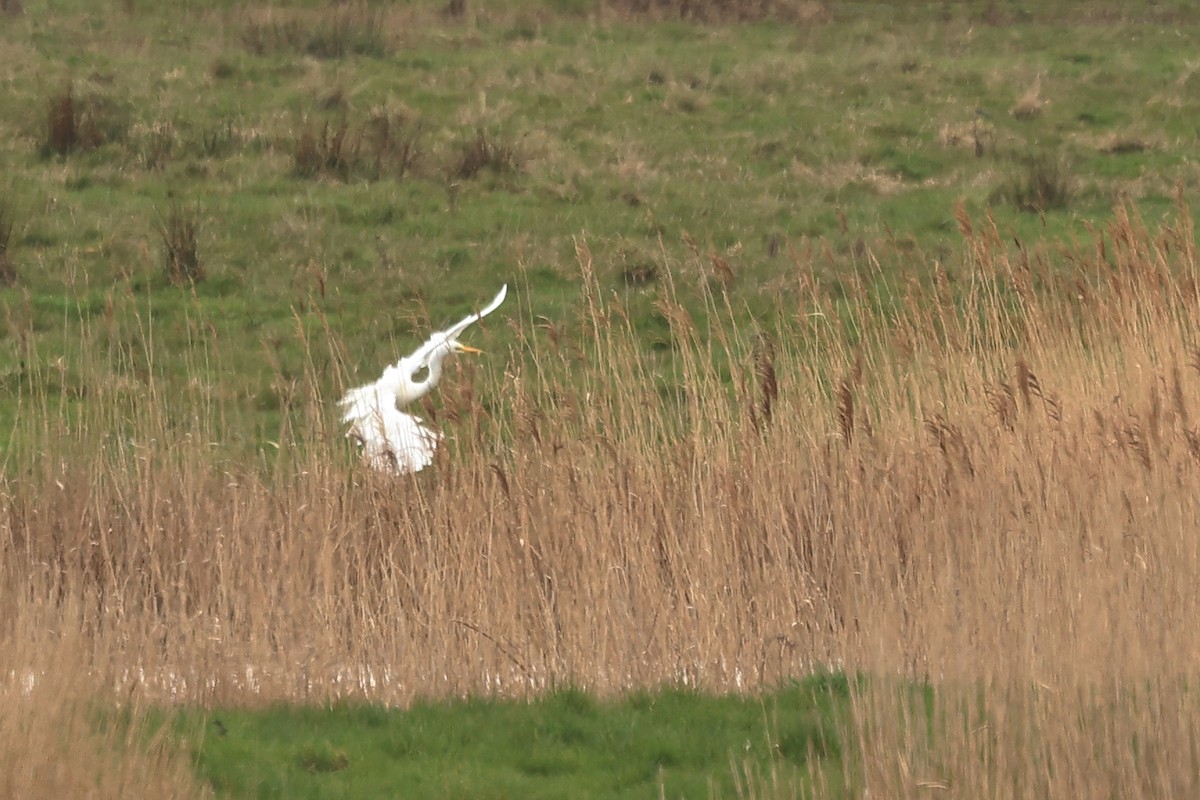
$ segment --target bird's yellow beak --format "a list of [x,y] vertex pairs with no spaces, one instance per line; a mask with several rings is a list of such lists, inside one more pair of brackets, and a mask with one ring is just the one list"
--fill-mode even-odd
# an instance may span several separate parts
[[482,350],[472,347],[466,345],[458,344],[457,347],[460,352],[472,353],[477,354],[481,354],[484,352]]

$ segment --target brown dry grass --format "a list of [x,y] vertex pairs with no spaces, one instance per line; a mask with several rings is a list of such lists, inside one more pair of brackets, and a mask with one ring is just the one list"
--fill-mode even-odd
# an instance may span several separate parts
[[[0,632],[0,796],[8,798],[87,798],[91,800],[158,798],[210,798],[213,793],[198,784],[189,764],[165,735],[167,727],[147,725],[140,700],[132,695],[121,698],[128,714],[112,716],[111,685],[100,683],[86,671],[95,639],[78,628],[62,624],[63,616],[75,616],[66,597],[54,604],[23,603],[19,619],[6,620]],[[102,725],[100,715],[108,712],[109,722]]]
[[[826,666],[876,675],[856,696],[846,780],[876,797],[1187,797],[1198,788],[1195,699],[1186,685],[1200,661],[1193,621],[1200,615],[1200,452],[1196,261],[1190,211],[1181,205],[1176,222],[1151,232],[1125,207],[1087,242],[1071,247],[1008,245],[990,221],[957,214],[965,243],[962,267],[927,286],[908,285],[893,308],[873,309],[865,275],[847,280],[853,301],[841,310],[816,290],[798,296],[778,338],[743,336],[727,323],[700,324],[679,299],[700,291],[713,321],[728,316],[723,297],[675,284],[672,275],[704,274],[704,264],[665,266],[658,311],[669,322],[680,389],[667,389],[628,328],[620,301],[601,292],[586,243],[579,243],[581,333],[533,324],[518,303],[508,308],[520,346],[488,376],[467,368],[444,386],[438,419],[454,437],[430,471],[398,481],[370,474],[348,460],[329,410],[333,389],[310,375],[295,388],[302,414],[270,466],[218,459],[212,408],[172,408],[154,391],[131,410],[100,382],[82,419],[58,412],[58,398],[29,398],[23,435],[37,446],[10,459],[0,491],[0,726],[24,724],[31,743],[61,727],[67,684],[110,702],[260,703],[358,697],[391,703],[484,691],[523,697],[567,682],[603,693],[679,681],[710,691],[749,691]],[[931,681],[935,702],[893,685],[890,677]],[[796,292],[818,285],[809,265],[797,255]],[[0,736],[8,764],[26,757],[12,736]],[[130,436],[111,432],[132,418]]]

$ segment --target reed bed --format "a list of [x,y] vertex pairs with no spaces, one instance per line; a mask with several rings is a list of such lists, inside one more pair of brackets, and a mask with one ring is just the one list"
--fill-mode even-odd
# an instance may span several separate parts
[[[349,368],[331,380],[316,368],[304,378],[277,454],[255,458],[230,456],[219,440],[226,413],[201,390],[173,397],[150,376],[140,400],[108,387],[126,378],[121,358],[91,365],[87,408],[44,393],[22,398],[27,410],[0,491],[0,725],[29,725],[31,742],[62,726],[60,696],[131,705],[326,702],[347,698],[402,705],[416,698],[488,693],[522,698],[565,684],[605,694],[666,683],[745,693],[821,669],[863,673],[846,734],[846,783],[860,794],[894,797],[1185,797],[1200,783],[1193,677],[1200,660],[1193,620],[1200,618],[1200,376],[1195,249],[1190,211],[1181,200],[1175,219],[1152,231],[1125,206],[1076,244],[1006,242],[990,221],[958,212],[962,258],[877,298],[878,271],[848,277],[848,300],[833,302],[801,251],[777,328],[746,329],[720,284],[701,282],[702,264],[675,264],[653,292],[671,331],[668,355],[650,359],[580,240],[579,325],[549,332],[514,304],[511,353],[448,378],[432,411],[451,439],[429,471],[394,480],[359,466],[337,428],[332,406]],[[346,363],[342,343],[331,337],[328,347],[331,363]],[[0,762],[26,757],[7,743]],[[763,789],[786,794],[786,780]]]

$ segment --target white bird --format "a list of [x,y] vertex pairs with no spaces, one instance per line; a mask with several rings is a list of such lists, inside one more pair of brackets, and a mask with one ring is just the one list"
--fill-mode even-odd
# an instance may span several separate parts
[[[399,410],[398,406],[408,405],[431,391],[440,379],[443,359],[454,352],[482,352],[458,342],[458,338],[467,327],[495,310],[505,299],[507,288],[505,284],[488,306],[446,329],[435,333],[419,348],[393,365],[387,367],[380,378],[372,383],[351,390],[338,402],[343,410],[342,422],[352,425],[346,436],[357,440],[361,446],[364,459],[375,469],[394,474],[402,474],[419,471],[431,463],[441,434],[427,428],[417,417]],[[425,370],[423,380],[415,377]]]

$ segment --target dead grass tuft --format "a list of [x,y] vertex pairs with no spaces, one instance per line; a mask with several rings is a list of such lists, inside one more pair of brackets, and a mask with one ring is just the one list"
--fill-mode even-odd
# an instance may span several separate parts
[[68,85],[65,90],[47,100],[47,136],[44,144],[48,152],[64,154],[76,148],[79,140],[78,121],[73,87]]
[[1041,78],[1039,74],[1032,86],[1019,98],[1009,110],[1010,116],[1022,121],[1030,121],[1040,116],[1044,108],[1045,104],[1041,96]]
[[1097,146],[1100,152],[1111,155],[1121,155],[1144,152],[1150,148],[1150,144],[1144,138],[1126,134],[1110,134]]
[[1061,159],[1050,156],[1042,155],[1026,159],[1021,167],[999,188],[992,195],[992,202],[1007,202],[1023,212],[1040,213],[1067,207],[1072,199],[1071,179],[1065,164]]
[[0,200],[0,285],[11,285],[17,281],[17,273],[11,250],[14,221],[11,209],[8,203]]
[[409,121],[401,115],[378,112],[361,125],[353,127],[345,119],[334,126],[325,121],[319,131],[314,126],[307,126],[299,133],[293,152],[293,173],[303,177],[325,176],[343,180],[354,178],[373,180],[385,178],[400,179],[411,173],[422,156],[420,125]]
[[375,175],[399,179],[411,173],[417,165],[423,154],[422,144],[423,130],[419,122],[413,122],[402,114],[377,111],[366,121],[364,134],[366,151],[371,162],[371,172]]
[[392,49],[388,34],[389,28],[384,10],[363,2],[333,3],[317,11],[272,8],[252,13],[241,33],[242,44],[251,53],[259,56],[290,52],[322,59],[340,59],[351,55],[381,58],[387,56]]
[[97,93],[77,94],[74,85],[69,84],[62,90],[47,99],[46,135],[42,149],[45,154],[63,155],[76,150],[91,150],[111,141],[119,141],[124,138],[128,127],[128,118],[117,103]]
[[347,145],[348,124],[343,121],[332,129],[328,122],[324,122],[319,132],[312,127],[305,127],[298,136],[293,153],[293,170],[295,174],[304,177],[311,177],[324,173],[330,173],[343,176],[348,173],[350,164],[356,153],[357,140],[353,140]]
[[176,202],[172,202],[170,209],[165,219],[160,223],[159,230],[164,248],[164,271],[167,277],[172,283],[180,285],[191,285],[202,281],[206,275],[199,257],[197,239],[198,223],[195,211],[188,211]]
[[[774,411],[779,395],[779,384],[776,363],[777,350],[774,342],[770,337],[760,336],[754,352],[754,370],[759,392],[758,417],[761,418],[763,427],[769,426],[773,422]],[[755,428],[759,427],[756,421]]]
[[467,180],[477,178],[485,169],[500,174],[516,172],[521,164],[515,145],[481,128],[477,128],[474,135],[460,142],[458,158],[451,164],[449,172],[452,179]]
[[216,158],[226,156],[234,152],[241,143],[243,137],[241,133],[234,125],[233,120],[226,120],[204,128],[200,133],[200,137],[196,148],[201,156],[208,158]]
[[829,3],[818,0],[605,0],[605,6],[620,14],[633,17],[650,17],[654,19],[680,19],[706,23],[771,20],[790,23],[818,24],[832,19],[832,11]]

